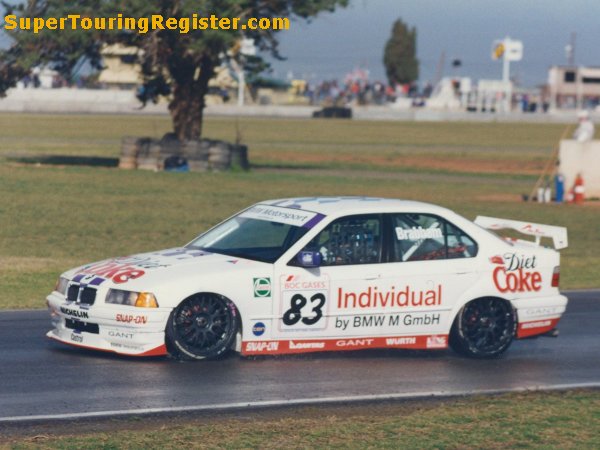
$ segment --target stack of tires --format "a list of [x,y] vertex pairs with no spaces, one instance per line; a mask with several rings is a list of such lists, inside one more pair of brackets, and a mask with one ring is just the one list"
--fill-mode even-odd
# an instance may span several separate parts
[[212,170],[219,171],[228,170],[231,166],[231,147],[228,143],[221,141],[212,141],[209,150],[209,156],[208,158],[209,166]]
[[145,170],[153,170],[155,171],[161,169],[162,161],[161,156],[161,144],[154,140],[149,140],[141,149],[138,154],[137,163],[137,168]]
[[185,168],[190,171],[197,172],[229,170],[233,167],[247,171],[249,167],[247,146],[233,144],[223,141],[206,139],[181,142],[171,134],[167,134],[160,140],[145,138],[123,137],[119,167],[125,169],[164,170],[172,170],[175,159],[182,164],[174,169]]
[[131,137],[127,136],[123,137],[121,147],[121,155],[119,161],[119,168],[124,169],[133,169],[137,168],[137,157],[140,151],[141,146],[140,142],[142,139],[135,137]]
[[190,172],[203,172],[209,170],[209,144],[207,140],[192,140],[190,141],[186,141],[182,146],[184,158],[187,160]]

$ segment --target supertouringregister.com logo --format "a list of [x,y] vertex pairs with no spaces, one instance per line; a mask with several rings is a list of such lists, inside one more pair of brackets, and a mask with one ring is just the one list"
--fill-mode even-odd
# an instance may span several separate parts
[[290,28],[290,18],[282,17],[260,18],[220,17],[214,14],[206,16],[194,14],[188,17],[167,17],[157,14],[146,17],[127,17],[120,13],[112,17],[89,17],[76,14],[70,14],[65,17],[19,17],[15,15],[5,15],[3,29],[10,31],[14,30],[29,31],[36,34],[44,30],[128,30],[142,34],[157,30],[173,30],[183,34],[198,30],[286,30]]

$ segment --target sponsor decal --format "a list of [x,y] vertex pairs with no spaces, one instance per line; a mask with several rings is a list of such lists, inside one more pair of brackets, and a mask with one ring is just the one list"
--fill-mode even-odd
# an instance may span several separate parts
[[239,217],[256,219],[286,224],[299,227],[312,228],[317,224],[325,217],[324,215],[308,211],[304,211],[297,208],[263,205],[257,205],[240,214]]
[[61,305],[60,310],[63,314],[68,315],[74,317],[88,319],[89,317],[88,313],[89,312],[76,309],[69,308],[62,306]]
[[409,240],[413,241],[417,240],[443,238],[443,234],[441,228],[431,228],[425,229],[421,227],[413,227],[410,229],[405,229],[400,227],[396,227],[395,229],[397,240]]
[[[384,325],[385,319],[385,315],[379,316],[354,316],[352,320],[352,324],[353,328],[360,328],[379,327]],[[338,317],[336,320],[336,328],[340,328],[345,329],[347,328],[351,319],[342,319]]]
[[80,334],[71,333],[70,338],[73,342],[82,343],[83,341],[83,336],[79,335]]
[[318,349],[324,349],[325,347],[325,342],[299,342],[289,341],[289,349],[292,350]]
[[435,336],[429,336],[427,337],[426,346],[428,348],[446,348],[447,346],[447,337],[445,336],[439,336],[433,335]]
[[297,226],[301,226],[313,218],[315,214],[305,211],[301,211],[296,209],[277,207],[278,206],[257,205],[239,215],[240,217],[257,219]]
[[107,334],[110,337],[122,339],[133,339],[134,335],[133,333],[124,332],[112,330],[109,330]]
[[102,284],[107,279],[100,277],[93,274],[88,274],[80,273],[73,278],[72,283],[80,283],[81,287],[92,286],[98,286]]
[[421,326],[440,325],[441,321],[441,313],[415,313],[413,314],[375,315],[370,315],[356,316],[346,319],[342,317],[336,317],[335,324],[335,328],[343,330],[361,328],[370,328],[388,326],[388,327],[407,326]]
[[531,322],[522,324],[521,329],[525,330],[526,329],[539,328],[551,326],[552,322],[551,320],[544,320],[546,321]]
[[[309,301],[303,294],[295,294],[291,297],[290,304],[290,308],[284,313],[282,321],[285,326],[292,326],[301,321],[302,324],[310,326],[314,325],[323,317],[323,313],[322,309],[326,302],[326,298],[324,294],[319,292],[311,296]],[[310,301],[309,311],[306,315],[303,311],[303,308],[309,304]]]
[[323,277],[316,280],[314,276],[292,275],[284,276],[280,277],[281,295],[280,311],[282,311],[282,319],[279,325],[279,330],[287,332],[296,330],[313,331],[324,330],[327,326],[327,318],[329,290],[329,281],[328,277]]
[[266,328],[265,324],[261,322],[256,322],[252,328],[252,331],[255,336],[260,336],[264,334],[266,329]]
[[[437,325],[441,324],[440,323],[441,315],[439,314],[406,314],[402,319],[402,324],[405,326]],[[398,315],[390,317],[390,325],[395,325],[400,321],[400,317],[401,316]]]
[[[211,253],[201,250],[186,248],[177,248],[179,249],[169,250],[163,253],[156,253],[157,255],[167,257],[171,257],[182,260],[210,255]],[[162,263],[163,268],[169,266]],[[148,263],[153,263],[148,257]],[[142,265],[139,263],[133,263],[139,266]],[[158,265],[154,267],[159,267],[162,265]],[[156,262],[157,265],[161,263]]]
[[526,224],[528,225],[524,225],[521,229],[522,232],[527,233],[543,234],[544,232],[542,229],[535,227],[531,224]]
[[494,264],[500,264],[500,265],[504,264],[504,260],[501,256],[497,255],[490,258],[490,262]]
[[438,306],[442,304],[442,286],[439,285],[433,289],[425,290],[413,290],[409,285],[401,290],[397,290],[395,286],[383,292],[376,287],[369,287],[365,290],[361,292],[345,292],[342,287],[338,288],[338,292],[337,305],[338,309],[375,308],[398,308],[424,306]]
[[386,344],[389,346],[409,346],[416,345],[417,343],[417,337],[398,337],[394,338],[386,338]]
[[537,265],[536,259],[536,255],[530,256],[522,255],[518,255],[514,253],[508,253],[504,255],[504,263],[507,271],[514,271],[520,269],[535,269]]
[[493,271],[493,280],[495,285],[499,292],[503,293],[510,292],[528,292],[541,290],[542,277],[540,273],[530,269],[535,269],[537,265],[536,256],[518,255],[515,253],[507,253],[502,256],[497,255],[491,258],[491,262],[498,265]]
[[539,307],[523,309],[519,309],[519,315],[528,316],[546,316],[558,314],[564,312],[564,307],[559,306],[557,307]]
[[283,289],[288,290],[306,290],[327,289],[329,285],[328,280],[307,280],[303,281],[293,275],[289,275],[286,279],[283,284]]
[[378,348],[409,348],[414,349],[443,348],[447,348],[447,335],[421,335],[417,336],[398,336],[355,338],[342,339],[306,340],[256,341],[244,342],[242,349],[242,353],[246,355],[255,354],[275,354],[298,353],[325,351],[349,351],[361,349]]
[[271,281],[269,277],[265,277],[261,278],[253,278],[254,296],[256,298],[260,298],[271,297]]
[[513,272],[508,272],[503,266],[497,266],[493,272],[493,280],[495,285],[499,292],[503,293],[510,292],[522,292],[541,291],[542,276],[538,271],[533,272],[524,270],[520,268]]
[[143,315],[130,315],[118,313],[115,318],[116,322],[121,322],[131,324],[131,323],[136,324],[146,324],[148,320],[148,317]]
[[533,336],[545,333],[554,329],[558,325],[559,318],[553,318],[555,319],[538,320],[536,321],[520,323],[517,330],[517,338],[523,338]]
[[247,342],[245,348],[245,352],[250,353],[268,353],[277,352],[279,348],[279,341],[259,342],[254,342],[250,341],[252,342]]
[[89,266],[82,269],[81,273],[98,275],[98,276],[110,279],[116,284],[124,283],[132,279],[138,278],[144,275],[145,271],[134,267],[128,264],[123,264],[113,261],[109,262],[104,262]]
[[107,279],[100,277],[95,277],[95,278],[87,284],[90,286],[98,286],[102,284]]
[[345,339],[336,341],[336,347],[354,348],[369,347],[374,343],[375,339],[373,338],[365,338],[363,339]]
[[121,343],[117,343],[111,342],[110,345],[111,347],[125,350],[134,351],[139,351],[143,349],[143,347],[139,346],[125,344]]

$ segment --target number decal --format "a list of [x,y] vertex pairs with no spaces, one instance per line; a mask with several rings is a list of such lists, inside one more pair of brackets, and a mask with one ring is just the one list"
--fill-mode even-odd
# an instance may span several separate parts
[[293,326],[301,320],[305,325],[315,325],[323,316],[322,309],[326,301],[325,295],[321,293],[318,293],[311,296],[310,300],[312,308],[311,313],[311,317],[302,317],[302,308],[307,305],[307,300],[302,294],[295,294],[291,299],[290,303],[291,303],[290,307],[283,316],[283,323],[288,326]]
[[295,294],[291,299],[291,306],[289,310],[287,310],[283,317],[283,323],[288,326],[291,326],[297,323],[301,318],[301,309],[306,305],[307,301],[305,297],[299,294]]
[[[313,325],[317,323],[321,318],[323,316],[322,309],[326,301],[325,296],[321,293],[317,293],[310,298],[312,306],[313,304],[312,312],[315,316],[311,318],[306,317],[302,319],[302,322],[307,325]],[[314,306],[315,301],[319,301],[318,305]]]

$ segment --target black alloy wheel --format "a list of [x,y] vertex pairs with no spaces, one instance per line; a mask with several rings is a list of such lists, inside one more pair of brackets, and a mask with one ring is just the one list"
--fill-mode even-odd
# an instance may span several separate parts
[[516,314],[511,304],[507,301],[497,298],[490,297],[473,300],[465,305],[459,312],[453,325],[450,336],[450,345],[457,353],[476,358],[490,358],[498,356],[508,349],[514,338],[517,324]]
[[170,315],[166,330],[167,347],[170,354],[178,359],[189,360],[214,359],[224,354],[232,345],[238,330],[238,313],[233,303],[220,295],[209,293],[202,293],[190,297],[182,302]]

